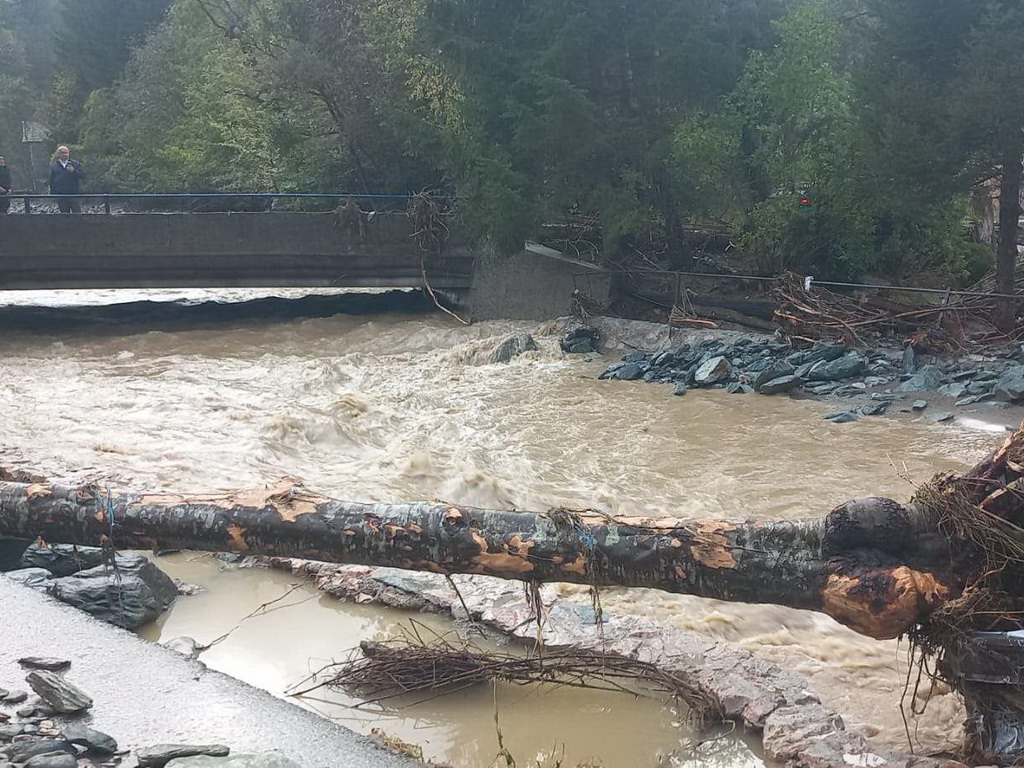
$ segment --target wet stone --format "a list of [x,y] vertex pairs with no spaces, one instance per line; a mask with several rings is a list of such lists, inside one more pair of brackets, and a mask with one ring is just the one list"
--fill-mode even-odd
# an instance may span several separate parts
[[803,382],[798,376],[792,375],[785,375],[765,382],[757,388],[760,393],[764,395],[772,395],[787,392],[799,386]]
[[858,412],[862,415],[867,416],[879,416],[884,414],[887,410],[890,404],[884,401],[862,405],[858,408]]
[[76,757],[67,753],[51,753],[36,756],[30,759],[24,764],[24,768],[78,768],[79,763]]
[[53,740],[49,739],[35,740],[19,743],[5,749],[9,757],[14,763],[25,762],[35,756],[53,753],[62,753],[70,755],[74,750],[71,744],[62,740]]
[[32,689],[51,707],[59,713],[70,713],[85,710],[92,706],[93,701],[86,693],[54,672],[38,670],[29,673],[26,679]]
[[23,657],[17,661],[22,666],[38,670],[59,671],[69,669],[72,661],[47,657]]
[[164,768],[170,761],[180,758],[200,756],[225,757],[230,753],[229,747],[222,745],[194,745],[172,744],[160,744],[137,750],[136,754],[139,768]]
[[903,392],[930,391],[937,390],[942,385],[943,375],[941,370],[933,365],[925,365],[915,374],[899,386],[899,390]]
[[118,748],[116,740],[110,736],[87,726],[76,724],[70,724],[63,729],[63,737],[73,744],[84,746],[90,751],[100,754],[110,755],[116,753]]
[[921,411],[925,410],[928,406],[928,402],[925,400],[917,400],[912,403],[911,408],[914,411]]
[[617,380],[629,381],[641,378],[643,374],[641,367],[636,363],[629,362],[623,365],[614,372],[611,377]]
[[258,754],[239,754],[227,758],[193,757],[177,759],[168,764],[168,768],[300,768],[295,762],[275,753],[262,753]]
[[680,383],[675,386],[672,393],[673,396],[681,396],[685,395],[688,391],[688,387],[684,384]]
[[824,419],[838,424],[845,423],[849,423],[859,421],[859,416],[855,412],[849,411],[841,411],[826,415]]
[[27,693],[23,691],[8,692],[6,699],[4,701],[5,704],[19,704],[27,700]]
[[22,733],[23,729],[23,725],[15,724],[13,725],[0,725],[0,739],[8,740]]
[[955,418],[955,414],[948,412],[939,412],[931,414],[928,418],[936,422],[942,423],[949,422],[953,421]]
[[20,717],[23,718],[28,718],[32,717],[36,714],[37,708],[36,706],[27,706],[16,710],[16,714]]

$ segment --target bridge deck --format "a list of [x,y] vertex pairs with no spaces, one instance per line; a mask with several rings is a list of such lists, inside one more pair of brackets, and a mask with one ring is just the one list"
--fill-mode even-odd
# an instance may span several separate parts
[[474,256],[467,244],[450,237],[439,253],[426,252],[415,239],[409,219],[403,214],[379,214],[359,225],[343,225],[335,213],[244,213],[140,214],[111,215],[35,214],[0,216],[0,290],[89,288],[268,287],[421,287],[424,269],[432,287],[443,291],[470,288]]

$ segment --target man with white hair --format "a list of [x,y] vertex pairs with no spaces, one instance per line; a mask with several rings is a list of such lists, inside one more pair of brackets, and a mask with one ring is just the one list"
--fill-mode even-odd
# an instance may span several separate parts
[[57,150],[56,160],[50,165],[49,182],[48,182],[51,194],[65,197],[58,198],[58,206],[61,213],[80,213],[80,201],[75,197],[67,197],[66,196],[79,194],[79,184],[86,177],[81,165],[77,161],[70,159],[70,153],[68,147],[60,146]]

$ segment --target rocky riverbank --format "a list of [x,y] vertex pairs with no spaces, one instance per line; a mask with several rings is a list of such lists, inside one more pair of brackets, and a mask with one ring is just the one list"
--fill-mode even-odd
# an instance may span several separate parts
[[887,765],[920,768],[963,768],[962,764],[952,760],[900,755],[876,746],[860,734],[847,729],[841,717],[809,691],[806,680],[740,648],[642,618],[616,614],[560,599],[553,585],[540,587],[545,611],[540,623],[530,599],[519,584],[470,575],[455,575],[450,582],[441,575],[356,566],[343,566],[284,558],[270,558],[269,565],[315,580],[321,590],[337,598],[415,610],[450,613],[470,639],[477,628],[532,645],[542,636],[546,650],[595,650],[653,664],[700,692],[724,718],[760,735],[766,758],[783,764],[832,768]]
[[913,347],[854,349],[833,342],[821,342],[799,348],[768,335],[723,331],[678,330],[654,324],[597,317],[588,325],[562,320],[561,348],[568,354],[592,354],[596,352],[621,355],[621,359],[605,368],[601,380],[632,381],[669,385],[672,396],[683,396],[692,389],[717,389],[744,395],[811,397],[836,401],[836,409],[823,418],[838,423],[854,422],[864,417],[892,414],[917,414],[936,422],[949,423],[969,415],[982,422],[1010,426],[1020,421],[1019,403],[1024,402],[1024,348],[1017,345],[990,350],[987,354],[933,355]]

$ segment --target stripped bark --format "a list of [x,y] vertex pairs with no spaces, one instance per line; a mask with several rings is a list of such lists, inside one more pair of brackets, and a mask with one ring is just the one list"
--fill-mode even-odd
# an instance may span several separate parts
[[[446,574],[472,573],[531,582],[568,582],[650,588],[730,601],[774,604],[824,612],[860,633],[880,639],[897,637],[946,601],[960,595],[972,565],[957,556],[957,544],[940,531],[940,512],[918,501],[907,505],[883,497],[850,501],[817,520],[774,522],[696,521],[673,517],[615,518],[595,512],[557,509],[541,514],[482,509],[447,503],[369,504],[340,501],[314,494],[289,480],[273,488],[219,496],[162,495],[36,482],[0,482],[0,537],[41,538],[47,542],[134,548],[211,550],[393,567]],[[954,483],[958,491],[1008,519],[1019,513],[1017,496],[1005,490],[1021,476],[1024,434],[1018,431],[995,453]]]

